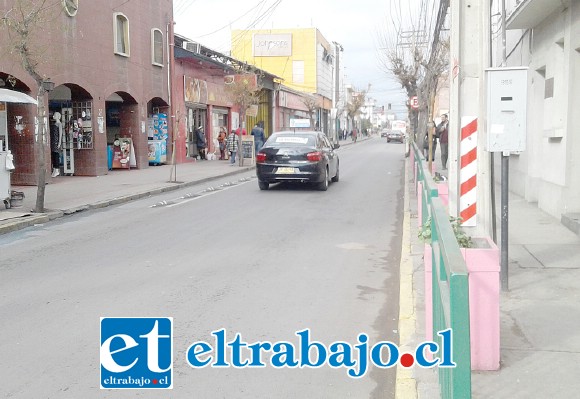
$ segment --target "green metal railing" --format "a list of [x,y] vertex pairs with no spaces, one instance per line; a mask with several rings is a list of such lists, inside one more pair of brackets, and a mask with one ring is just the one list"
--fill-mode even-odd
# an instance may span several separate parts
[[[434,340],[442,349],[443,337],[437,333],[451,328],[452,334],[451,346],[452,350],[452,359],[457,364],[454,368],[439,367],[438,372],[441,397],[445,398],[471,399],[471,368],[470,343],[468,271],[449,220],[449,216],[443,203],[438,196],[437,187],[430,174],[427,162],[413,143],[414,160],[417,171],[417,180],[421,182],[422,207],[422,226],[429,220],[431,224],[432,272],[433,334]],[[443,355],[440,349],[439,358]]]

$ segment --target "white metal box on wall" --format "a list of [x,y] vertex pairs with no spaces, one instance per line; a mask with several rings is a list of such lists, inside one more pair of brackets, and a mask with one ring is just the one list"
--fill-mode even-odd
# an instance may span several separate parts
[[526,146],[527,91],[528,85],[528,67],[510,67],[508,68],[494,68],[486,69],[487,103],[487,151],[494,152],[517,152],[524,151]]

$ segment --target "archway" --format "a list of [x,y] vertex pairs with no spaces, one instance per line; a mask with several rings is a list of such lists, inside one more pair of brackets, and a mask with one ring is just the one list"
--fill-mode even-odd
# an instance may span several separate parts
[[118,169],[143,168],[148,165],[147,148],[147,136],[139,132],[145,133],[145,121],[141,124],[138,103],[133,96],[128,93],[122,91],[118,91],[108,96],[105,102],[106,121],[105,126],[107,138],[107,142],[109,146],[109,169]]
[[171,158],[171,149],[169,145],[171,142],[170,135],[173,130],[171,124],[172,118],[168,115],[169,107],[167,103],[162,99],[158,97],[154,97],[147,103],[147,126],[148,148],[148,160],[149,164],[157,165],[167,163]]
[[79,174],[84,175],[90,175],[94,172],[85,166],[92,164],[91,160],[94,158],[95,142],[95,135],[93,99],[89,92],[79,85],[72,83],[66,83],[56,87],[48,94],[49,116],[49,145],[51,149],[51,158],[53,170],[52,176],[54,177],[60,174],[69,175]]

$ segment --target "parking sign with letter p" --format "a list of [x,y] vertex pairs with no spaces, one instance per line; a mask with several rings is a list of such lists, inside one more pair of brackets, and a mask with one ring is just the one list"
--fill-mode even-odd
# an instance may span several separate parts
[[410,99],[410,104],[411,108],[416,109],[420,108],[419,107],[419,101],[418,96],[412,96]]
[[173,366],[173,318],[138,318],[134,317],[120,318],[110,318],[102,317],[100,325],[100,351],[101,389],[172,389]]

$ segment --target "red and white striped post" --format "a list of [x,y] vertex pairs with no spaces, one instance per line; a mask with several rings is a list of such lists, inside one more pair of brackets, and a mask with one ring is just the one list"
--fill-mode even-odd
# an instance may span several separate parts
[[461,117],[460,165],[460,216],[462,219],[462,225],[467,226],[476,226],[477,182],[477,118],[470,116]]

